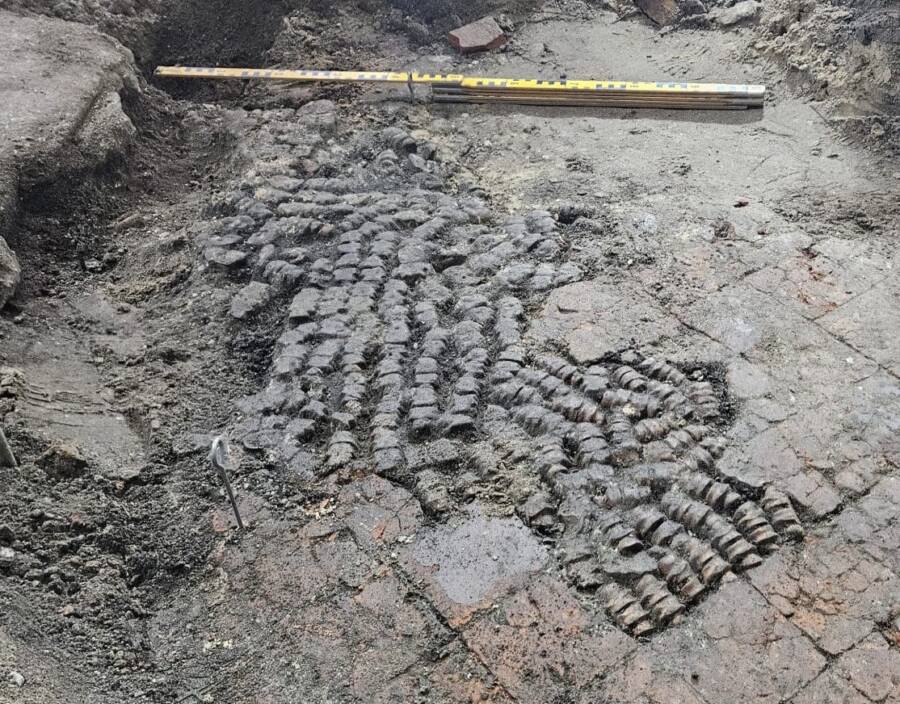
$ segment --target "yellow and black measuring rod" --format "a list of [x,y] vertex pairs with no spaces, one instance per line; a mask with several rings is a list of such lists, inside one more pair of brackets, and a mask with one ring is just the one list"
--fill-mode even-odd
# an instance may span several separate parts
[[733,109],[762,108],[767,88],[761,85],[672,82],[638,82],[603,80],[554,80],[472,77],[456,74],[435,74],[411,72],[392,72],[271,69],[159,66],[154,74],[165,78],[323,82],[360,83],[387,83],[408,85],[411,91],[414,85],[431,86],[433,99],[438,102],[495,102],[519,104],[708,109]]

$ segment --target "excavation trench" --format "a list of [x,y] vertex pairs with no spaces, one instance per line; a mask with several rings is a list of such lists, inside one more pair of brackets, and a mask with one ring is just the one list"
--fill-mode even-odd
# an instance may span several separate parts
[[[0,568],[0,651],[4,666],[22,673],[25,684],[15,701],[120,701],[138,693],[155,701],[171,701],[185,695],[185,680],[170,672],[148,630],[150,620],[171,594],[204,569],[216,535],[209,527],[210,509],[217,504],[219,487],[203,458],[207,430],[224,426],[233,411],[229,400],[255,386],[272,344],[261,320],[240,331],[221,331],[213,290],[191,283],[196,255],[185,229],[241,161],[233,157],[241,116],[194,100],[175,99],[134,75],[119,49],[74,25],[62,44],[108,51],[121,85],[98,70],[96,105],[86,105],[83,125],[63,123],[72,135],[37,151],[41,159],[18,159],[16,207],[3,232],[23,268],[23,281],[0,320],[0,417],[20,467],[0,467],[4,489],[0,494],[3,558]],[[198,11],[202,3],[172,3],[176,13],[133,39],[139,59],[151,42],[167,61],[208,62],[234,40],[240,48],[228,56],[236,62],[260,62],[281,20],[270,3],[258,3],[254,14],[208,13]],[[191,37],[173,32],[171,22],[183,22]],[[185,307],[192,294],[201,296],[189,312]],[[188,49],[208,42],[208,54]],[[41,41],[59,30],[49,24]],[[138,69],[149,71],[157,53]],[[54,92],[68,96],[65,84]],[[86,58],[75,53],[72,65]]]
[[[139,95],[123,91],[123,108],[137,130],[130,147],[88,171],[26,189],[13,241],[33,273],[12,315],[0,317],[0,409],[22,469],[0,468],[0,655],[11,652],[26,681],[23,701],[380,701],[638,701],[697,691],[709,702],[728,687],[788,700],[827,667],[819,638],[778,601],[780,571],[819,569],[848,546],[829,518],[855,502],[798,427],[859,424],[874,445],[891,420],[863,410],[876,396],[891,406],[888,375],[824,333],[841,288],[818,285],[848,269],[856,281],[887,271],[876,249],[864,251],[866,271],[850,267],[867,234],[850,219],[828,219],[824,196],[839,175],[854,198],[888,198],[883,183],[864,179],[851,149],[834,143],[808,106],[783,94],[752,121],[720,116],[425,107],[385,97],[305,87],[287,95],[264,87],[154,84]],[[296,3],[227,3],[176,3],[141,40],[144,79],[157,62],[220,65],[376,60],[385,45],[413,58],[385,3],[366,2],[370,15]],[[521,30],[517,51],[480,58],[484,72],[617,72],[621,55],[644,74],[722,71],[749,82],[759,74],[705,34],[678,37],[599,13],[585,21],[546,15]],[[248,532],[239,535],[206,452],[219,432],[231,438],[231,473]],[[392,3],[436,31],[499,4]],[[719,669],[738,651],[737,683],[719,681]],[[654,675],[617,682],[632,659]],[[799,517],[816,525],[816,540],[803,543]]]
[[[192,0],[184,3],[170,3],[152,33],[153,53],[143,69],[148,79],[156,65],[216,66],[266,66],[269,60],[268,54],[279,31],[283,29],[282,21],[299,3],[289,1],[233,3],[228,0],[213,0],[206,2]],[[194,99],[199,101],[223,96],[222,90],[206,82],[167,81],[160,84],[174,97]]]
[[[110,131],[104,123],[72,138],[82,153],[73,159],[66,144],[36,164],[29,164],[20,177],[14,220],[6,220],[6,240],[24,263],[24,281],[18,298],[27,297],[48,286],[47,272],[62,269],[71,284],[83,270],[85,261],[100,261],[121,243],[110,241],[111,223],[126,219],[134,207],[181,195],[198,176],[216,162],[227,164],[234,141],[220,126],[203,124],[217,122],[214,112],[196,113],[188,128],[183,119],[192,105],[215,99],[229,106],[240,98],[241,86],[223,89],[200,82],[171,82],[161,85],[176,101],[159,92],[151,72],[160,63],[200,65],[265,65],[267,52],[275,39],[291,3],[181,2],[149,4],[162,9],[154,23],[139,30],[113,25],[109,28],[133,50],[145,82],[139,89],[135,77],[117,92],[122,111],[112,117],[124,126]],[[94,149],[97,142],[103,143],[103,151]]]

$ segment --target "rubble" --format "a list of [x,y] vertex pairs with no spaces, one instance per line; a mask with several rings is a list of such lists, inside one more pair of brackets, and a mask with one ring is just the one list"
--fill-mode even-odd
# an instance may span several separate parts
[[760,14],[762,7],[761,3],[756,0],[742,0],[730,7],[723,9],[712,14],[712,19],[719,25],[725,27],[729,27],[755,20]]
[[0,398],[6,398],[17,399],[24,395],[26,388],[25,375],[21,368],[14,367],[0,366]]
[[230,313],[232,317],[238,320],[243,320],[257,313],[268,304],[272,297],[271,286],[262,282],[252,281],[244,287],[236,294],[232,300],[230,308]]

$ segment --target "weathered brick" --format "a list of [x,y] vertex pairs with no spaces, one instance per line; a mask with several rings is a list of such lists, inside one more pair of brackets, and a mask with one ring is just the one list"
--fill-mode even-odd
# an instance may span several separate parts
[[452,45],[462,53],[471,53],[496,49],[503,45],[507,42],[507,37],[494,18],[489,16],[449,32],[449,39]]

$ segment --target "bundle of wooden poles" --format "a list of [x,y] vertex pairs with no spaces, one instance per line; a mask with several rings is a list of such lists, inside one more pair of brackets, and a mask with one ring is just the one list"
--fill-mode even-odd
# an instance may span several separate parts
[[604,107],[731,110],[763,107],[766,88],[760,85],[664,82],[635,82],[619,81],[516,79],[469,77],[461,75],[393,72],[296,70],[161,66],[154,72],[160,77],[314,82],[319,81],[354,83],[375,82],[407,85],[412,94],[417,85],[430,85],[433,101],[455,103],[506,103],[532,105]]
[[765,88],[756,86],[703,84],[639,83],[581,81],[550,81],[530,80],[500,81],[492,79],[475,79],[461,82],[432,83],[432,98],[437,102],[472,103],[508,103],[526,105],[685,109],[731,110],[763,107]]

